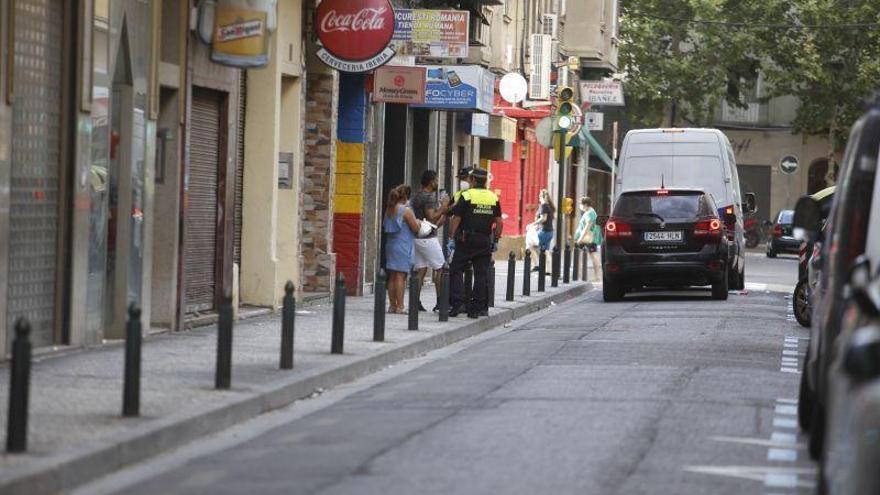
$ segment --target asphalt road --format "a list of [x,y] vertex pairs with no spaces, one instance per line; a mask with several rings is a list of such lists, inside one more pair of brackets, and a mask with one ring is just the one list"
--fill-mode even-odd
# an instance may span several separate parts
[[816,476],[794,424],[798,379],[797,362],[806,345],[807,333],[790,320],[787,295],[766,288],[794,286],[796,260],[749,257],[749,292],[732,294],[729,302],[712,302],[707,291],[679,293],[638,293],[617,304],[603,304],[598,291],[551,309],[507,329],[499,329],[297,404],[85,487],[78,493],[175,494],[277,493],[282,494],[770,494],[809,493]]

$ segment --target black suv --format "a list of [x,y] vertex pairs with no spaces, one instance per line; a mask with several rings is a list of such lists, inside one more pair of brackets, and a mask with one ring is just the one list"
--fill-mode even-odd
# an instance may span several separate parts
[[725,301],[728,296],[728,248],[725,227],[718,215],[716,206],[711,196],[701,189],[662,189],[629,191],[620,194],[605,228],[603,290],[604,301],[617,301],[623,298],[628,290],[644,287],[675,287],[712,285],[712,298]]
[[779,213],[774,224],[771,236],[767,243],[766,256],[770,258],[774,258],[781,253],[799,253],[802,241],[794,237],[793,230],[794,210],[782,210]]

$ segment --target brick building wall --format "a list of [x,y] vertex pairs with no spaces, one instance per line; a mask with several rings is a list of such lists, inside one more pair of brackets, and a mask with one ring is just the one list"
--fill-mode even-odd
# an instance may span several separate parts
[[333,238],[332,223],[332,205],[335,187],[336,129],[338,98],[338,74],[334,72],[311,71],[307,74],[305,122],[304,159],[300,204],[302,233],[300,237],[301,247],[302,287],[305,292],[328,292],[332,289],[335,276],[335,256],[332,251]]

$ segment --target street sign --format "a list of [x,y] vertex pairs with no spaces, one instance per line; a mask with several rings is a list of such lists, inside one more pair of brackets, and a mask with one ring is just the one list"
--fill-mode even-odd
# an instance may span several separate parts
[[600,112],[588,112],[586,115],[585,121],[588,131],[604,131],[604,114]]
[[518,73],[509,73],[500,79],[499,87],[499,91],[502,98],[509,103],[515,104],[523,101],[528,93],[528,83],[524,77]]
[[554,136],[554,122],[553,117],[546,117],[541,119],[537,125],[535,131],[537,140],[543,147],[550,148],[553,146]]
[[580,87],[582,101],[587,102],[592,106],[625,106],[622,83],[619,81],[582,81]]
[[799,167],[799,161],[797,157],[793,155],[786,155],[780,160],[779,164],[779,168],[782,173],[787,174],[792,174],[796,173]]

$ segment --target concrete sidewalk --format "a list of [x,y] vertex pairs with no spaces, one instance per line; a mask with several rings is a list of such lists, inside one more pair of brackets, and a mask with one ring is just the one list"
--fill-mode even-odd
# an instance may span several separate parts
[[[459,317],[440,324],[436,313],[421,313],[419,332],[408,332],[406,315],[386,315],[386,342],[372,342],[373,297],[348,298],[344,355],[330,355],[331,309],[327,304],[308,307],[296,313],[295,370],[279,371],[280,315],[274,314],[236,322],[234,333],[232,387],[228,392],[213,390],[216,347],[216,326],[211,326],[185,332],[145,337],[143,349],[141,418],[121,418],[123,346],[114,345],[35,358],[32,371],[28,454],[0,456],[0,494],[51,493],[67,490],[118,469],[175,448],[268,411],[404,360],[456,342],[586,292],[591,285],[577,282],[552,289],[548,276],[546,293],[537,293],[536,275],[532,273],[532,297],[521,297],[522,273],[516,274],[516,301],[505,303],[506,263],[496,262],[496,304],[489,317],[475,320]],[[0,423],[5,434],[9,379],[8,363],[0,369]],[[434,287],[426,287],[421,299],[427,308],[435,306]]]

